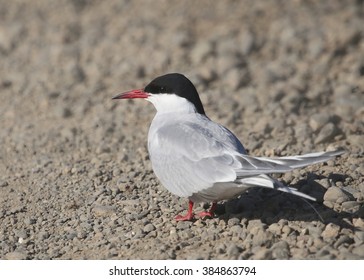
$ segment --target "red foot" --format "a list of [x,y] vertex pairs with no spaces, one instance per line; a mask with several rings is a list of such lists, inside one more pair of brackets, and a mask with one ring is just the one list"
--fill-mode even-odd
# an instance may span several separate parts
[[191,212],[191,214],[189,213],[187,213],[187,214],[183,216],[181,215],[177,215],[175,218],[176,221],[189,221],[193,220],[194,216]]
[[187,214],[183,216],[181,215],[176,216],[175,219],[177,221],[189,221],[193,220],[194,216],[193,211],[192,212],[194,203],[191,201],[189,201],[189,206]]
[[208,217],[212,218],[214,216],[214,212],[217,206],[217,203],[215,202],[213,202],[211,207],[209,211],[202,212],[197,214],[200,218]]
[[197,214],[198,217],[203,218],[208,217],[212,218],[213,217],[213,213],[208,212],[210,211],[204,211],[206,212],[201,212]]
[[[194,203],[191,201],[189,201],[189,206],[187,214],[183,216],[181,215],[176,216],[175,219],[177,221],[190,221],[194,219],[193,208]],[[207,217],[211,217],[211,219],[214,215],[214,212],[217,206],[217,202],[213,202],[211,207],[209,211],[202,212],[197,214],[198,217],[202,218]]]

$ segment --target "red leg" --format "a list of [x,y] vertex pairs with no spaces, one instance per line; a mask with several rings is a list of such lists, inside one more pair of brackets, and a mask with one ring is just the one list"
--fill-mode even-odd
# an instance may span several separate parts
[[194,217],[193,211],[193,207],[194,203],[191,201],[189,201],[189,205],[187,214],[184,216],[179,215],[175,217],[175,220],[178,221],[191,221]]
[[197,214],[200,218],[209,217],[213,217],[214,213],[215,209],[216,211],[217,203],[215,202],[213,202],[209,211],[202,212]]

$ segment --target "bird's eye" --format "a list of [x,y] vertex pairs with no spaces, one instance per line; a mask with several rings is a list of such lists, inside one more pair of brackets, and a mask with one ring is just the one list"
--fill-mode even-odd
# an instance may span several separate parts
[[165,92],[165,87],[162,86],[160,89],[161,92]]

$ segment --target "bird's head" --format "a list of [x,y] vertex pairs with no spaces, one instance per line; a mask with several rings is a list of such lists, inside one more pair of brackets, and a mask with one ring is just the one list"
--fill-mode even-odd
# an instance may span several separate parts
[[204,109],[196,89],[190,80],[183,75],[178,73],[171,73],[156,78],[149,83],[144,89],[139,89],[133,90],[116,95],[113,99],[125,99],[142,98],[151,102],[155,107],[159,113],[174,112],[196,112],[200,114],[205,114]]

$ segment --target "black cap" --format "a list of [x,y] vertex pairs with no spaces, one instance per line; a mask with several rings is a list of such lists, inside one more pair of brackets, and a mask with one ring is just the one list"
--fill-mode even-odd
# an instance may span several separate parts
[[201,114],[205,114],[203,106],[197,91],[195,87],[190,80],[183,75],[178,73],[171,73],[156,78],[152,81],[145,87],[144,91],[153,94],[158,94],[162,93],[169,94],[175,94],[186,99],[192,103],[196,108],[197,112]]

